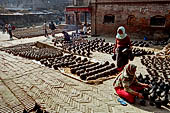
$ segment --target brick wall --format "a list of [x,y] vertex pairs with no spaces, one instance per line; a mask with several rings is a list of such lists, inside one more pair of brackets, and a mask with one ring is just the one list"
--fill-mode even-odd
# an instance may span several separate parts
[[[116,33],[117,28],[121,25],[123,25],[126,29],[127,32],[131,34],[135,33],[140,34],[139,39],[141,35],[142,38],[143,36],[144,35],[149,36],[153,35],[155,30],[160,30],[163,32],[167,32],[168,34],[167,30],[170,29],[170,4],[166,3],[161,4],[153,3],[148,3],[150,4],[144,3],[130,3],[124,4],[126,3],[120,4],[104,4],[106,3],[100,4],[93,4],[92,2],[92,34],[105,35],[115,35]],[[159,15],[166,18],[165,26],[161,26],[154,27],[150,25],[150,18],[157,15]],[[114,23],[104,24],[103,25],[104,17],[105,15],[109,14],[107,15],[113,15],[115,16],[115,20]],[[129,22],[128,17],[130,18],[130,14],[133,17]],[[98,0],[96,1],[100,1],[102,0]],[[113,0],[109,0],[111,1],[113,1]],[[130,21],[130,25],[129,23]],[[154,28],[154,32],[153,30]]]
[[5,23],[9,23],[16,26],[17,27],[25,27],[35,25],[40,25],[41,23],[41,26],[44,22],[44,20],[47,20],[48,22],[52,20],[55,20],[56,18],[56,16],[54,15],[49,15],[51,14],[47,15],[39,15],[35,14],[29,15],[30,14],[26,14],[24,15],[0,15],[0,20],[4,21]]

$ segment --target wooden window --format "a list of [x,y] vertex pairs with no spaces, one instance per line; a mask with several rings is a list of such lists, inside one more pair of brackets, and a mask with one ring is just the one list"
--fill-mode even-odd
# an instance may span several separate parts
[[114,23],[115,19],[115,17],[116,16],[112,15],[108,14],[110,15],[105,15],[104,18],[103,24],[105,24]]
[[150,21],[150,25],[155,26],[164,26],[165,24],[166,18],[162,16],[158,15],[157,16],[151,17]]

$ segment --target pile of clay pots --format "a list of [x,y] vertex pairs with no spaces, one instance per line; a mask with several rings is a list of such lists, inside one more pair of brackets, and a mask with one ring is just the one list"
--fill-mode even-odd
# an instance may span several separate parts
[[150,47],[152,45],[156,46],[159,45],[167,45],[168,43],[168,42],[164,40],[165,41],[147,41],[149,42],[143,41],[131,41],[132,46],[145,47]]
[[132,54],[133,52],[134,56],[138,56],[137,57],[139,56],[148,55],[153,55],[154,53],[154,51],[148,51],[150,50],[147,51],[143,49],[135,48],[133,48],[132,50]]
[[59,39],[63,39],[63,36],[59,36],[57,37],[53,39],[52,40],[53,44],[54,42],[54,46],[56,46],[56,44],[62,43],[62,40],[57,40]]
[[23,113],[49,113],[49,112],[43,109],[42,108],[41,106],[36,103],[35,103],[34,107],[30,110],[29,111],[25,109],[24,108]]
[[91,62],[86,58],[78,57],[71,54],[67,54],[69,55],[59,56],[61,57],[49,58],[41,59],[40,62],[41,64],[46,66],[50,68],[55,68],[53,69],[58,70],[60,68],[70,68],[70,72],[79,76],[80,76],[80,79],[85,80],[95,80],[102,77],[109,77],[111,75],[115,75],[113,74],[117,73],[114,63],[110,64],[109,63],[108,61],[102,64],[102,63],[97,62],[95,63]]
[[78,57],[71,55],[73,54],[69,54],[69,55],[60,56],[56,57],[48,58],[41,59],[40,62],[41,64],[46,66],[50,68],[54,68],[55,70],[59,70],[57,69],[63,67],[64,68],[65,67],[69,67],[71,65],[76,64],[76,62],[80,62],[87,61],[87,58],[86,58],[83,60],[81,60],[81,57],[76,58]]
[[12,54],[16,56],[19,56],[30,59],[34,59],[38,61],[41,59],[46,58],[51,58],[59,56],[61,56],[64,54],[60,51],[55,49],[49,48],[38,48],[33,44],[20,44],[20,45],[9,47],[1,49],[1,50],[6,52],[10,54]]
[[165,40],[161,41],[150,41],[149,43],[156,46],[159,45],[167,45],[169,43]]
[[83,56],[87,56],[88,57],[92,54],[89,46],[85,43],[79,43],[81,44],[70,46],[65,50],[69,51],[69,53],[77,54]]
[[99,52],[110,54],[113,52],[113,48],[114,46],[113,44],[105,43],[105,40],[104,39],[100,39],[96,38],[95,40],[90,40],[87,42],[77,43],[79,44],[73,45],[68,47],[67,50],[71,53],[79,54],[80,55],[89,57],[89,56],[91,53],[92,52],[98,51]]
[[[144,99],[149,100],[149,104],[152,106],[154,106],[154,105],[159,108],[161,108],[161,106],[167,106],[167,105],[169,102],[168,95],[170,87],[170,84],[168,80],[164,80],[166,79],[160,77],[147,75],[143,76],[141,73],[137,78],[139,82],[144,83],[149,85],[151,87],[146,88],[139,93],[142,93],[144,97]],[[140,102],[141,105],[145,105],[146,101],[145,103],[145,100],[144,100]]]
[[170,79],[168,77],[169,74],[170,76],[170,64],[169,60],[170,62],[170,57],[165,57],[165,58],[153,56],[142,56],[141,63],[147,67],[147,69],[148,73],[152,76],[160,76],[166,79]]
[[131,41],[132,46],[145,47],[150,47],[150,44],[148,42],[140,41]]
[[107,61],[104,63],[103,64],[98,62],[94,63],[90,63],[88,62],[84,63],[80,63],[73,65],[70,66],[71,70],[72,75],[73,74],[77,74],[82,80],[95,80],[99,78],[106,77],[108,77],[117,73],[117,69],[116,71],[115,64],[113,63],[111,64]]
[[109,54],[113,53],[114,44],[106,43],[104,39],[100,39],[96,38],[96,39],[88,41],[88,43],[90,46],[91,51],[96,51]]

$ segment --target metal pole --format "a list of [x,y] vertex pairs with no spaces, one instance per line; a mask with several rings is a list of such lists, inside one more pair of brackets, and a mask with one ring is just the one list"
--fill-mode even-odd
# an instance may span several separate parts
[[84,12],[84,20],[86,26],[87,24],[87,12]]
[[78,34],[78,12],[76,10],[75,14],[76,18],[76,34]]

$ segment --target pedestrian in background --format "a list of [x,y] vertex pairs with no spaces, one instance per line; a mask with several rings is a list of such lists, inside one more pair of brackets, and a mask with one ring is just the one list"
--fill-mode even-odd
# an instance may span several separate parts
[[72,41],[70,40],[70,36],[66,31],[62,31],[62,33],[64,36],[64,41],[68,41],[66,42]]
[[2,31],[4,35],[6,31],[5,24],[2,25]]
[[87,28],[86,24],[84,24],[83,28],[83,32],[85,36],[87,33]]
[[51,31],[52,37],[55,37],[55,30],[56,28],[53,21],[51,21],[49,25],[49,29],[51,29],[52,33]]
[[5,28],[8,35],[8,24],[5,24]]
[[48,37],[47,26],[46,20],[45,19],[43,27],[44,31],[44,36],[47,38]]
[[13,38],[12,33],[12,28],[11,24],[8,24],[8,32],[10,36],[10,40],[14,40],[13,39],[12,36]]

